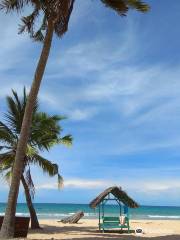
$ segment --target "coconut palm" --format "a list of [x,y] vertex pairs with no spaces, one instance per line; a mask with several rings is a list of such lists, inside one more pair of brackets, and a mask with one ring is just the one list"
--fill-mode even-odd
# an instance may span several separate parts
[[[29,33],[30,37],[35,40],[43,42],[42,50],[37,67],[35,71],[34,78],[31,88],[26,107],[21,130],[16,153],[12,176],[12,179],[8,198],[8,202],[3,223],[1,230],[1,236],[4,238],[8,238],[13,235],[14,227],[14,219],[20,181],[22,174],[26,150],[29,137],[29,131],[31,124],[33,111],[39,90],[41,83],[48,58],[54,33],[59,37],[62,37],[68,29],[68,25],[75,1],[76,0],[0,0],[0,9],[5,11],[7,13],[13,11],[22,12],[27,6],[31,5],[28,10],[33,9],[29,15],[22,18],[22,23],[20,29],[20,33],[25,31]],[[141,12],[145,12],[149,10],[149,6],[140,0],[100,0],[105,6],[113,10],[122,16],[125,16],[130,9],[134,9]],[[39,28],[35,28],[40,23]],[[40,17],[42,21],[38,21]]]
[[[24,162],[23,172],[21,176],[21,181],[24,188],[26,198],[27,206],[28,206],[31,218],[31,229],[39,228],[39,224],[37,216],[32,202],[32,198],[34,198],[35,191],[35,187],[32,179],[30,166],[33,165],[39,166],[42,170],[50,176],[57,176],[58,182],[58,186],[60,187],[62,183],[62,178],[59,172],[58,165],[51,162],[43,157],[39,153],[40,151],[49,150],[53,145],[61,143],[67,145],[71,145],[72,141],[72,137],[69,135],[62,137],[60,135],[62,130],[59,124],[60,120],[64,119],[64,117],[53,115],[55,116],[49,116],[48,114],[38,111],[38,106],[37,101],[34,109],[32,121],[32,126],[30,130],[30,135],[25,155]],[[5,116],[5,123],[0,121],[0,174],[10,183],[14,163],[18,140],[19,136],[25,108],[27,100],[26,92],[24,88],[23,97],[20,99],[15,91],[12,91],[13,96],[8,96],[7,99],[8,110]]]

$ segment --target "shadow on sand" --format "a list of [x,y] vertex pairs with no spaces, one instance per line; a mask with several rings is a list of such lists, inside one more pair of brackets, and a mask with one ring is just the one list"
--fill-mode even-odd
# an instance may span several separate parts
[[[81,227],[81,223],[77,225],[73,226],[64,225],[66,226],[59,227],[46,225],[43,225],[43,229],[35,230],[30,230],[29,233],[31,235],[31,239],[37,240],[38,239],[35,235],[33,239],[33,235],[38,233],[44,235],[43,239],[50,240],[54,239],[55,240],[62,239],[61,237],[57,238],[57,236],[53,238],[53,235],[60,234],[67,236],[67,238],[63,238],[63,240],[81,240],[79,239],[90,240],[96,239],[101,240],[130,240],[136,239],[149,240],[180,240],[180,235],[172,235],[153,237],[146,237],[144,234],[142,237],[138,236],[135,236],[134,233],[128,234],[123,232],[112,231],[114,232],[107,231],[104,233],[98,231],[96,227],[90,227],[92,228],[85,227]],[[81,236],[77,233],[81,232],[82,232],[81,237],[78,236]],[[71,237],[71,235],[76,235],[76,233],[78,237],[74,236]],[[47,233],[47,238],[46,236]]]

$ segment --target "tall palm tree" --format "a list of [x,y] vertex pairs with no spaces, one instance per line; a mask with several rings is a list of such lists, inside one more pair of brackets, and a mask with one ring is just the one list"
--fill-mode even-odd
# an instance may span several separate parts
[[[31,88],[26,107],[21,130],[16,153],[15,161],[13,169],[12,178],[5,215],[0,234],[3,238],[13,237],[15,213],[20,181],[23,169],[23,163],[29,137],[29,130],[31,125],[33,109],[34,107],[41,83],[48,58],[54,33],[59,37],[62,37],[64,33],[68,30],[68,25],[75,1],[76,0],[0,0],[0,9],[5,10],[6,13],[13,11],[21,12],[27,5],[31,5],[33,10],[28,16],[22,18],[22,24],[20,28],[20,33],[27,31],[31,37],[35,40],[43,42],[42,50],[37,67],[35,71],[34,78]],[[126,15],[130,8],[141,12],[145,12],[149,10],[149,6],[140,0],[100,0],[103,4],[116,12],[122,16]],[[41,23],[37,31],[35,26],[39,23],[39,17],[43,17]]]
[[[62,183],[62,178],[59,172],[58,165],[57,165],[39,155],[39,151],[49,150],[53,145],[61,143],[67,145],[71,145],[72,141],[72,137],[68,135],[61,137],[61,133],[62,129],[59,124],[60,120],[64,119],[64,117],[53,115],[55,116],[49,116],[48,114],[38,111],[38,104],[36,103],[33,113],[32,122],[28,144],[24,160],[24,165],[23,172],[21,177],[21,181],[24,188],[26,198],[27,206],[28,206],[31,218],[31,229],[40,228],[36,213],[32,202],[32,198],[34,198],[35,191],[35,187],[32,179],[30,167],[31,165],[35,165],[39,166],[42,170],[50,176],[58,176],[58,187],[60,187]],[[8,111],[5,115],[6,124],[0,121],[0,174],[10,183],[14,163],[18,140],[23,119],[24,112],[27,100],[26,92],[24,88],[23,97],[20,99],[15,91],[12,91],[13,97],[8,96],[7,99]]]

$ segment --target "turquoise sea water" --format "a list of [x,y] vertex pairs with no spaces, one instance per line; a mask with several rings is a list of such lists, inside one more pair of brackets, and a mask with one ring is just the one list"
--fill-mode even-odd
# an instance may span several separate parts
[[[98,210],[91,210],[87,204],[65,204],[43,203],[36,203],[35,206],[37,213],[39,219],[60,219],[66,216],[69,216],[76,212],[80,210],[85,212],[85,218],[91,219],[93,218],[97,218],[98,214]],[[143,206],[137,209],[130,209],[130,215],[131,219],[172,219],[180,220],[180,207],[167,207]],[[119,212],[119,210],[117,206],[109,205],[107,205],[105,209],[106,215],[116,216]],[[17,215],[28,216],[28,210],[25,203],[19,203],[17,207]],[[0,203],[0,215],[4,214],[5,209],[5,205],[4,203]]]

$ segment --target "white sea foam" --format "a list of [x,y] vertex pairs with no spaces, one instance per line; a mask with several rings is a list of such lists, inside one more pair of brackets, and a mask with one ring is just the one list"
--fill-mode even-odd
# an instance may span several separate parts
[[[31,214],[27,213],[24,213],[18,212],[17,211],[16,216],[29,216]],[[0,215],[3,216],[5,215],[5,212],[0,212]]]
[[97,216],[97,213],[84,213],[84,216],[89,217],[93,217]]
[[[69,213],[37,213],[37,216],[41,219],[62,219],[63,217],[67,217],[72,215],[76,212],[71,212]],[[153,219],[180,219],[180,214],[179,216],[177,215],[147,215],[143,217],[143,214],[140,219],[142,218],[143,219],[147,218],[147,217]],[[93,213],[85,212],[84,215],[85,218],[93,218],[97,217],[97,213]],[[29,216],[29,213],[18,212],[17,211],[16,216],[22,216],[26,217]],[[0,215],[3,216],[4,216],[5,213],[4,212],[0,212]]]
[[29,216],[31,214],[27,213],[23,213],[19,212],[20,213],[16,213],[16,216]]
[[59,213],[60,214],[56,213],[37,213],[38,218],[39,217],[46,218],[59,218],[71,216],[73,214],[69,214]]
[[171,216],[165,215],[148,215],[149,218],[158,218],[171,219],[180,219],[180,216],[176,216],[170,215]]
[[[69,215],[71,214],[67,214],[59,213],[61,214],[51,213],[37,213],[37,216],[42,217],[64,217]],[[16,216],[30,216],[30,214],[28,213],[24,213],[18,212],[17,211]],[[4,212],[0,212],[1,217],[2,216],[6,214]]]
[[[75,212],[71,212],[69,213],[37,213],[37,216],[42,217],[63,217],[70,216],[74,214],[75,214]],[[95,213],[86,213],[88,212],[84,213],[84,216],[87,217],[94,217],[98,215]],[[18,212],[17,211],[16,216],[29,216],[29,213],[26,213]],[[5,214],[4,212],[0,212],[0,215],[4,215]]]

